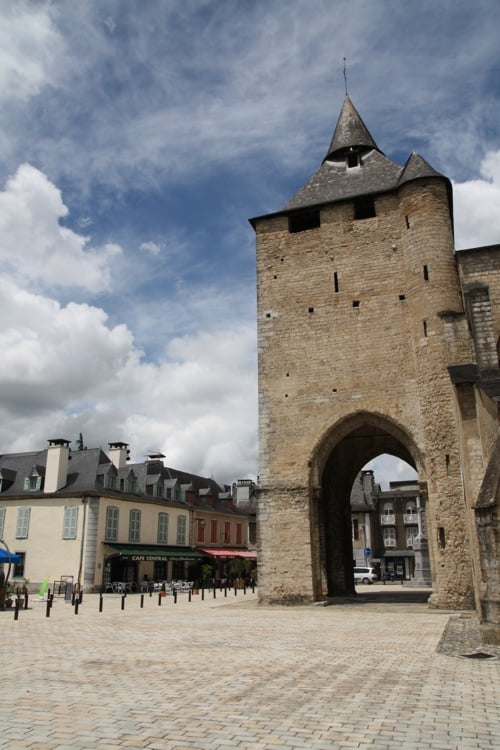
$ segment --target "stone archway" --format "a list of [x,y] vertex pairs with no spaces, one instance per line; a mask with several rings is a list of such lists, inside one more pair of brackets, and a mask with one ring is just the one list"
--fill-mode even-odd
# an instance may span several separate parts
[[326,597],[355,594],[352,572],[353,549],[352,545],[350,499],[351,488],[356,477],[365,464],[382,453],[390,454],[405,461],[423,476],[425,471],[421,453],[409,433],[393,421],[381,415],[367,412],[359,412],[343,419],[329,430],[320,441],[311,462],[311,542],[314,574],[313,579],[314,598],[318,600]]

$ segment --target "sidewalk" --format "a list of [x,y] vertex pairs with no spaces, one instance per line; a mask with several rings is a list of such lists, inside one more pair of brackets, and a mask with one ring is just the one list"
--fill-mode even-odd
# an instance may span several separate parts
[[[15,622],[12,612],[0,612],[2,670],[0,674],[0,748],[40,750],[71,748],[178,750],[278,750],[330,750],[357,748],[364,750],[459,750],[498,748],[500,733],[499,697],[500,665],[497,651],[464,641],[464,622],[475,623],[474,613],[448,613],[426,608],[426,592],[406,592],[402,587],[360,587],[357,600],[332,606],[284,607],[257,606],[255,594],[216,593],[218,598],[180,595],[177,600],[145,596],[142,610],[140,595],[127,595],[123,611],[121,595],[105,594],[101,613],[98,595],[86,595],[77,615],[72,605],[57,599],[48,618],[45,604],[32,602]],[[467,658],[470,649],[493,654],[490,658]],[[454,641],[453,656],[446,653],[446,641]]]

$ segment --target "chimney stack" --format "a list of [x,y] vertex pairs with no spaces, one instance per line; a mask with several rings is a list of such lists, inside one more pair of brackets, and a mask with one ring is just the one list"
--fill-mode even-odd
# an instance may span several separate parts
[[116,469],[120,469],[124,467],[129,459],[129,455],[128,444],[124,442],[114,442],[109,444],[109,456],[112,462]]
[[71,441],[60,439],[50,439],[47,454],[44,488],[44,493],[49,493],[56,492],[67,484],[67,479],[69,456],[70,451],[69,446]]

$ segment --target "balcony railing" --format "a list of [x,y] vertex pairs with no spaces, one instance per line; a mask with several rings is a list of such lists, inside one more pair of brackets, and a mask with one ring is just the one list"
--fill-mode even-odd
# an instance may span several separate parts
[[405,524],[406,523],[417,523],[418,519],[418,517],[417,513],[405,513],[403,519]]
[[381,524],[384,525],[395,525],[395,515],[393,514],[385,514],[381,516]]

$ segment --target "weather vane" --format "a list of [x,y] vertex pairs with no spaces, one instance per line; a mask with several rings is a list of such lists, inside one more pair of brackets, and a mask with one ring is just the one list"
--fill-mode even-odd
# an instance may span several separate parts
[[346,57],[344,57],[343,60],[343,73],[345,85],[345,94],[348,95],[347,81],[346,66]]

